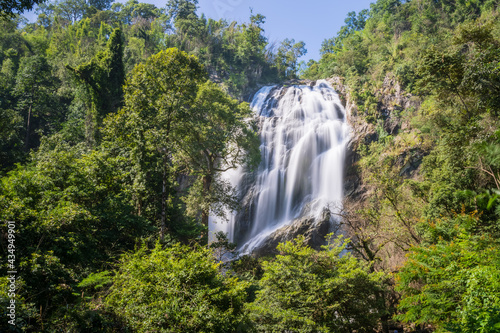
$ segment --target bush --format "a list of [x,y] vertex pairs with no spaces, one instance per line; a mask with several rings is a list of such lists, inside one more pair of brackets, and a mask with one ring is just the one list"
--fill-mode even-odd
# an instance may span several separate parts
[[277,246],[280,253],[274,260],[263,263],[264,273],[255,302],[249,305],[251,316],[258,330],[264,332],[282,332],[286,331],[303,332],[358,332],[368,332],[377,327],[379,318],[384,314],[384,304],[380,296],[384,277],[384,273],[370,273],[367,267],[360,262],[349,253],[345,253],[346,242],[340,238],[320,251],[316,251],[305,245],[304,236],[299,236],[296,240]]
[[114,278],[110,293],[105,302],[138,332],[237,332],[250,330],[243,309],[248,284],[228,275],[224,276],[219,270],[220,263],[214,263],[212,251],[198,246],[194,249],[178,244],[164,249],[159,244],[150,252],[145,247],[135,253],[126,255],[122,259],[120,267]]

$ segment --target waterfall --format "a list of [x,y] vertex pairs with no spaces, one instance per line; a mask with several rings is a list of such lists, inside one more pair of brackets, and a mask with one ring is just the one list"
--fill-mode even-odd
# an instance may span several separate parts
[[264,242],[269,235],[305,216],[316,218],[320,218],[325,207],[339,209],[343,195],[343,173],[345,149],[349,138],[349,128],[346,122],[345,111],[336,92],[325,80],[319,80],[312,86],[267,86],[260,89],[255,95],[251,104],[259,123],[261,144],[260,148],[262,160],[258,169],[252,174],[247,173],[241,168],[227,172],[223,177],[237,187],[243,203],[243,212],[232,212],[229,223],[210,223],[213,231],[221,230],[228,233],[230,239],[237,242],[241,251],[247,254]]

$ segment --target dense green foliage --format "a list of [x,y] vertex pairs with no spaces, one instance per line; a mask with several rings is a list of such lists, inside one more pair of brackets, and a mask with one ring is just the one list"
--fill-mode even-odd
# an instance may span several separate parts
[[[15,244],[16,266],[20,277],[18,294],[24,301],[17,304],[29,310],[28,315],[18,317],[18,327],[34,331],[45,319],[63,317],[68,311],[61,307],[62,304],[77,304],[80,293],[76,283],[91,272],[106,266],[109,261],[117,258],[124,250],[133,248],[137,238],[149,236],[154,229],[150,222],[134,214],[130,199],[124,186],[125,172],[121,169],[119,160],[102,150],[91,151],[82,146],[69,147],[58,135],[45,140],[28,165],[18,167],[2,179],[0,199],[2,221],[15,221],[17,235]],[[53,330],[64,327],[64,323],[52,322]],[[8,299],[2,293],[2,307]],[[6,228],[6,223],[2,223],[2,229]],[[2,251],[8,252],[5,246]]]
[[399,307],[405,312],[398,317],[406,321],[411,321],[418,324],[431,323],[439,327],[455,332],[497,332],[500,328],[500,286],[499,282],[500,266],[500,248],[497,236],[488,235],[477,235],[475,231],[476,225],[479,221],[477,217],[462,214],[449,221],[439,221],[429,226],[428,232],[434,234],[449,232],[449,228],[454,227],[451,235],[441,236],[427,244],[412,249],[408,259],[398,276],[398,288],[404,296]]
[[259,145],[260,141],[256,133],[256,125],[246,119],[251,118],[251,112],[247,103],[240,103],[226,94],[214,83],[207,81],[199,90],[189,114],[185,114],[181,121],[177,122],[176,129],[174,159],[187,168],[186,173],[199,177],[190,189],[189,194],[185,199],[187,206],[187,213],[193,216],[202,211],[202,224],[208,226],[209,211],[216,216],[224,218],[225,214],[224,208],[238,209],[239,204],[234,200],[235,196],[230,184],[220,178],[220,173],[241,165],[251,168],[256,167],[260,159]]
[[[2,270],[7,267],[9,255],[18,272],[15,322],[17,331],[56,332],[150,330],[121,311],[120,286],[120,276],[129,279],[119,267],[150,256],[170,257],[174,274],[184,265],[186,274],[199,274],[192,290],[197,303],[213,293],[212,299],[189,312],[173,313],[172,318],[162,317],[171,331],[234,331],[248,324],[243,305],[247,297],[246,284],[220,273],[210,253],[198,246],[187,247],[176,242],[206,244],[209,210],[222,216],[226,207],[236,209],[235,190],[218,176],[221,171],[241,166],[254,168],[260,157],[255,125],[247,119],[251,113],[248,104],[229,96],[228,91],[238,98],[259,83],[295,77],[298,56],[305,52],[304,43],[298,43],[300,50],[278,56],[270,50],[262,28],[265,16],[251,13],[249,23],[214,21],[196,13],[197,0],[170,0],[164,9],[132,0],[122,4],[107,0],[89,1],[66,0],[39,4],[37,22],[28,24],[19,16],[1,17],[0,22],[0,217],[2,232]],[[7,294],[8,279],[2,274],[1,305],[3,314],[10,299]],[[16,223],[15,249],[7,245],[8,220]],[[182,304],[187,300],[180,291],[173,299]],[[177,287],[185,287],[184,275],[178,274]],[[113,288],[104,309],[102,304],[111,284]],[[144,247],[136,254],[122,256],[140,245]],[[146,249],[157,241],[162,243],[151,252]],[[14,328],[2,320],[0,330]],[[156,317],[151,317],[150,328],[157,328]],[[178,256],[186,256],[186,263],[176,261]],[[213,310],[211,320],[206,322],[206,315]],[[144,299],[148,309],[153,299]],[[18,10],[28,9],[22,1]],[[206,270],[199,269],[204,259]]]
[[112,33],[107,43],[106,50],[98,52],[89,62],[80,65],[74,69],[68,65],[67,67],[81,82],[84,86],[90,97],[90,107],[87,111],[86,120],[86,138],[88,143],[93,144],[99,137],[98,129],[102,126],[102,121],[105,116],[110,113],[116,112],[121,105],[123,100],[123,88],[125,77],[123,61],[123,46],[122,35],[120,29],[115,29]]
[[289,330],[297,332],[370,332],[378,326],[379,319],[384,311],[384,300],[378,296],[383,289],[383,273],[370,273],[367,267],[349,254],[340,255],[347,245],[341,239],[337,239],[322,251],[318,252],[304,245],[304,237],[299,237],[294,241],[279,245],[277,249],[281,254],[271,261],[262,263],[264,273],[259,283],[260,289],[254,302],[250,305],[251,315],[259,332],[281,332]]
[[[9,280],[5,274],[8,262],[8,221],[15,221],[15,266],[18,271],[15,331],[36,332],[357,332],[400,330],[426,332],[500,332],[500,314],[500,30],[498,0],[379,0],[359,13],[350,12],[338,34],[323,43],[321,60],[302,65],[297,60],[306,53],[305,44],[288,38],[275,47],[269,45],[262,28],[266,17],[251,13],[248,23],[216,21],[197,14],[197,0],[170,0],[164,9],[134,0],[114,4],[109,0],[63,0],[39,5],[37,22],[28,24],[15,15],[0,19],[0,207],[1,246],[0,313],[7,314]],[[273,258],[235,257],[235,247],[223,233],[207,248],[208,212],[223,216],[225,210],[238,208],[234,189],[220,177],[220,172],[235,167],[254,168],[259,161],[258,140],[248,104],[240,100],[258,84],[296,78],[298,74],[311,79],[339,77],[351,106],[351,120],[356,134],[357,172],[363,185],[345,202],[341,230],[350,240],[337,239],[319,251],[307,247],[302,237],[278,246],[279,255]],[[0,331],[13,328],[2,320]]]
[[62,131],[67,141],[78,143],[85,139],[91,147],[101,140],[100,128],[106,115],[117,111],[123,104],[122,87],[126,76],[135,66],[160,51],[175,47],[197,57],[208,73],[211,80],[220,84],[223,90],[231,92],[233,96],[240,97],[259,83],[271,82],[295,77],[297,69],[297,58],[305,52],[303,41],[289,46],[290,40],[285,40],[279,52],[274,53],[268,43],[262,25],[266,18],[259,14],[251,14],[248,23],[227,22],[223,20],[216,21],[196,13],[197,1],[189,0],[170,1],[164,8],[131,0],[123,4],[110,1],[84,1],[67,0],[40,4],[37,10],[38,16],[37,22],[28,24],[19,17],[0,20],[0,122],[8,125],[9,130],[3,131],[0,138],[1,169],[9,169],[17,162],[24,162],[29,149],[38,147],[40,137]]
[[[176,49],[172,48],[151,56],[146,63],[137,65],[131,73],[125,87],[125,106],[117,114],[110,117],[106,129],[106,140],[111,149],[120,149],[120,154],[126,154],[132,163],[130,167],[133,180],[132,191],[139,211],[147,211],[150,219],[155,219],[155,215],[161,215],[160,222],[160,236],[163,241],[169,223],[168,219],[167,208],[172,190],[172,165],[171,156],[174,150],[173,143],[175,130],[183,121],[190,112],[199,87],[205,80],[206,74],[196,58]],[[161,185],[161,191],[153,184],[144,183],[149,180]],[[152,204],[148,208],[147,201]]]
[[21,14],[25,11],[33,9],[35,5],[43,3],[46,0],[4,0],[0,5],[0,17],[13,17],[17,14]]
[[356,128],[364,126],[367,139],[356,147],[361,158],[357,165],[367,196],[361,199],[346,203],[344,221],[347,232],[353,239],[351,249],[367,261],[376,263],[376,268],[396,271],[397,291],[401,297],[396,318],[418,329],[432,329],[445,332],[496,332],[500,331],[498,275],[500,271],[498,263],[500,246],[498,242],[500,217],[498,207],[499,171],[500,49],[499,1],[470,1],[380,0],[373,4],[368,12],[350,13],[345,25],[336,36],[324,42],[322,59],[311,62],[303,75],[310,78],[325,78],[338,75],[346,85],[357,119]]
[[146,249],[142,249],[131,255],[123,257],[119,270],[113,279],[113,286],[105,302],[123,316],[137,332],[226,332],[247,331],[248,321],[244,312],[244,302],[246,298],[246,288],[248,283],[240,281],[235,277],[225,276],[218,270],[219,264],[214,262],[212,253],[205,248],[184,246],[177,244],[163,250],[159,244],[149,253]]

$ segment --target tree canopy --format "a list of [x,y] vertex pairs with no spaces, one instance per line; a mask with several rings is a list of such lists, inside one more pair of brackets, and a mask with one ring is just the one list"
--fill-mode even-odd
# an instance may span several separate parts
[[[348,13],[343,27],[323,43],[321,59],[299,62],[307,52],[304,42],[290,38],[270,43],[264,30],[265,16],[251,11],[246,23],[214,20],[198,12],[198,0],[170,0],[164,8],[134,0],[121,3],[105,0],[21,1],[0,2],[0,250],[0,305],[4,314],[11,301],[8,265],[16,266],[15,328],[3,319],[0,331],[51,332],[395,332],[498,332],[500,328],[500,129],[500,25],[498,0],[377,0],[366,10]],[[307,246],[303,237],[279,245],[276,257],[258,258],[239,254],[227,234],[219,233],[213,243],[207,244],[208,217],[239,207],[237,192],[220,174],[233,167],[252,172],[259,160],[258,127],[246,100],[258,87],[297,78],[330,80],[349,109],[349,120],[354,130],[343,208],[338,215],[338,230],[345,238],[333,238],[319,251]],[[29,22],[19,15],[36,6],[37,21]]]
[[47,0],[4,0],[0,5],[0,17],[13,17],[17,14],[21,14],[25,12],[31,10],[37,5],[42,3]]

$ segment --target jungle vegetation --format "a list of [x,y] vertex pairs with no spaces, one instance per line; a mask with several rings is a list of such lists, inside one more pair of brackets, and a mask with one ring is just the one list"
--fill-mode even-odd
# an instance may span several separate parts
[[[305,44],[288,38],[278,44],[269,43],[263,31],[264,15],[251,13],[247,23],[216,21],[196,12],[197,0],[170,0],[164,9],[133,0],[127,2],[63,0],[39,3],[34,24],[15,14],[0,16],[0,212],[2,273],[0,279],[1,330],[19,332],[388,332],[394,329],[419,332],[500,332],[500,25],[498,0],[379,0],[359,13],[349,13],[341,30],[323,43],[321,60],[299,64],[299,58],[306,53]],[[358,127],[367,129],[355,148],[361,192],[345,200],[342,222],[343,236],[331,235],[321,251],[310,249],[301,237],[278,246],[279,256],[264,258],[244,256],[230,263],[221,261],[221,253],[234,253],[235,246],[221,233],[215,242],[207,244],[208,211],[223,215],[224,207],[237,208],[234,191],[219,175],[220,171],[241,165],[252,170],[259,163],[259,142],[249,105],[242,100],[260,84],[275,83],[298,77],[315,80],[337,77],[345,87]],[[15,328],[7,322],[9,263],[17,268]],[[15,223],[15,249],[9,245],[9,220]]]

